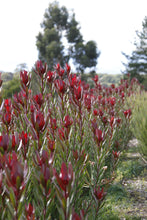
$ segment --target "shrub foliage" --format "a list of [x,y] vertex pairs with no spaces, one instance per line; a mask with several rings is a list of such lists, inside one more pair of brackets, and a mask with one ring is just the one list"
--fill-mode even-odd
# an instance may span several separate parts
[[[97,74],[93,79],[95,85],[92,89],[75,74],[70,74],[70,66],[66,65],[63,70],[58,63],[53,71],[48,70],[47,65],[43,65],[41,61],[37,61],[34,72],[39,78],[39,93],[33,95],[31,89],[31,74],[24,70],[20,72],[21,90],[19,93],[13,95],[12,99],[7,99],[1,100],[0,115],[0,203],[0,219],[92,219],[96,219],[99,215],[100,211],[103,207],[108,188],[115,178],[115,171],[120,155],[128,140],[128,129],[131,118],[131,108],[125,108],[126,97],[132,96],[136,90],[137,85],[136,80],[121,80],[120,85],[117,87],[113,84],[108,88],[103,87],[99,82]],[[0,80],[0,86],[2,86],[2,80]]]

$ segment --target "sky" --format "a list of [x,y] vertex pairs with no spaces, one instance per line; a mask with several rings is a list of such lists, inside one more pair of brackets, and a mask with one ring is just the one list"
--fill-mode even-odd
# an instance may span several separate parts
[[[136,39],[136,30],[142,31],[142,22],[145,16],[147,16],[147,0],[89,0],[85,1],[75,0],[58,0],[60,6],[65,6],[69,12],[74,10],[76,19],[79,23],[81,28],[81,32],[85,41],[94,40],[97,44],[98,49],[102,52],[98,60],[98,64],[95,70],[99,73],[117,74],[122,72],[124,69],[122,62],[128,62],[122,54],[122,51],[130,55],[135,48],[134,43]],[[45,11],[53,0],[0,0],[0,71],[5,71],[14,72],[17,66],[22,63],[26,63],[29,70],[33,67],[38,58],[38,53],[36,45],[36,37],[41,29],[40,25],[43,20]]]

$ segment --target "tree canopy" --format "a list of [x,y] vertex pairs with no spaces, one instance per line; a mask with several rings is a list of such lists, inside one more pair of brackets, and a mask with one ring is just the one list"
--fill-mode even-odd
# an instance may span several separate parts
[[39,57],[42,61],[47,63],[50,69],[58,62],[62,65],[64,65],[72,59],[76,67],[77,71],[83,73],[87,67],[91,68],[95,68],[97,64],[97,60],[100,54],[97,48],[96,42],[91,40],[92,41],[85,42],[81,33],[79,24],[76,20],[75,13],[69,13],[65,6],[60,7],[58,2],[56,1],[49,5],[48,10],[47,8],[44,15],[44,19],[41,25],[42,29],[42,32],[39,32],[36,38],[36,45],[39,52]]
[[131,75],[131,77],[136,77],[141,83],[145,81],[147,77],[147,17],[145,17],[142,23],[142,30],[141,32],[137,31],[136,33],[137,35],[138,41],[133,44],[137,47],[136,48],[132,53],[131,56],[127,55],[124,52],[123,55],[127,58],[128,62],[127,64],[124,64],[126,68],[125,73],[130,73]]

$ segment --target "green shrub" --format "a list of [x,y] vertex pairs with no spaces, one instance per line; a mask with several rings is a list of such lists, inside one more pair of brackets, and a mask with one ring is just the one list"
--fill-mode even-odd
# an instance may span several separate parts
[[134,99],[134,105],[133,116],[131,129],[134,135],[138,140],[139,141],[138,148],[139,151],[143,158],[147,161],[147,94],[146,92],[142,92],[142,93],[135,96]]

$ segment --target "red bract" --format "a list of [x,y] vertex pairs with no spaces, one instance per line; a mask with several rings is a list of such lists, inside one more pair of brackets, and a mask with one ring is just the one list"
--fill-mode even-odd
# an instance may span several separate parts
[[121,152],[113,151],[112,151],[114,158],[117,159],[119,157],[120,153]]
[[11,99],[5,99],[4,103],[4,107],[5,107],[8,112],[11,107],[12,103],[11,104]]
[[77,100],[81,99],[82,93],[81,85],[80,87],[79,85],[76,89],[74,86],[74,95],[76,100]]
[[98,75],[95,75],[95,77],[91,79],[96,83],[97,85],[98,79]]
[[104,113],[103,112],[100,108],[98,113],[100,117],[102,117]]
[[111,84],[111,88],[114,89],[115,89],[115,84]]
[[104,124],[105,125],[106,125],[108,121],[106,116],[104,116],[103,118],[102,116],[102,121]]
[[55,86],[60,93],[63,94],[65,91],[65,83],[62,79],[59,79],[55,80]]
[[0,136],[0,148],[3,148],[4,151],[7,151],[9,143],[9,138],[8,134],[2,134],[4,135]]
[[84,102],[85,106],[89,112],[91,109],[92,100],[91,102],[91,96],[87,94],[85,94],[84,97]]
[[101,190],[100,189],[100,185],[97,190],[95,187],[94,192],[95,197],[96,195],[96,199],[100,201],[103,200],[106,194],[104,191],[104,190],[103,186]]
[[47,73],[47,82],[49,83],[53,82],[54,78],[54,74],[55,76],[54,72],[53,72],[49,70]]
[[33,97],[33,98],[35,102],[35,104],[36,102],[39,107],[40,109],[43,103],[43,97],[41,93],[39,94],[38,94],[34,96]]
[[57,123],[55,118],[50,118],[50,123],[51,129],[56,130],[57,128]]
[[12,135],[12,149],[15,149],[16,144],[15,135]]
[[58,131],[59,137],[61,140],[65,140],[65,133],[64,128],[59,128]]
[[27,145],[29,140],[28,137],[27,132],[26,134],[23,130],[20,136],[21,141],[22,139],[22,143],[25,147]]
[[19,201],[21,195],[25,187],[25,180],[27,173],[27,167],[24,166],[18,161],[17,156],[15,152],[13,152],[11,156],[10,154],[8,159],[6,156],[6,162],[7,166],[5,166],[6,176],[6,180],[8,187],[11,187],[15,195],[17,201]]
[[66,63],[66,67],[67,75],[69,75],[71,69],[69,65]]
[[70,162],[67,169],[67,167],[65,163],[63,162],[61,166],[61,170],[59,176],[56,172],[55,174],[57,181],[61,189],[65,192],[66,192],[66,189],[69,183],[71,183],[71,182],[73,179],[73,172],[71,163]]
[[97,123],[95,119],[94,119],[92,120],[91,121],[92,129],[95,135],[95,131],[97,127]]
[[132,114],[131,109],[127,109],[129,110],[125,110],[124,113],[125,117],[129,118],[131,115]]
[[111,129],[113,127],[114,123],[114,117],[112,116],[109,123],[110,123]]
[[36,71],[35,72],[42,78],[44,74],[46,71],[47,66],[46,63],[43,67],[42,61],[38,60],[36,63]]
[[9,125],[11,121],[11,112],[7,112],[3,114],[3,122],[4,124]]
[[70,74],[69,78],[69,82],[72,89],[73,88],[79,86],[81,83],[80,77],[79,79],[76,74]]
[[95,136],[98,146],[100,145],[100,144],[103,140],[103,135],[102,130],[101,130],[97,128],[95,130]]
[[72,118],[68,115],[66,115],[64,119],[64,127],[66,128],[70,127],[73,123],[73,122]]
[[24,71],[20,71],[20,75],[21,83],[25,86],[27,86],[29,82],[28,73],[27,71],[23,70]]
[[34,208],[31,204],[30,202],[28,205],[25,205],[25,209],[27,220],[34,220],[35,218],[34,214],[35,212]]
[[121,123],[121,118],[117,118],[116,121],[118,125]]
[[19,184],[17,187],[17,179],[19,178],[21,184],[23,180],[23,168],[21,164],[19,163],[21,162],[16,161],[18,162],[16,162],[12,164],[11,173],[11,183],[14,187],[19,188],[20,186]]
[[93,115],[96,116],[98,116],[98,109],[94,109],[93,111]]
[[55,148],[55,141],[52,140],[48,138],[48,147],[51,152],[54,152]]
[[110,97],[109,100],[110,105],[113,106],[114,106],[116,102],[116,98],[114,97]]
[[40,131],[42,131],[45,125],[45,123],[44,116],[42,112],[38,110],[39,111],[34,111],[34,109],[32,109],[32,112],[31,119],[34,129],[37,131],[38,135]]
[[44,117],[43,113],[39,111],[38,111],[36,115],[36,126],[37,130],[41,131],[43,128],[45,124]]
[[60,64],[58,63],[55,67],[55,68],[57,71],[58,73],[60,70]]

